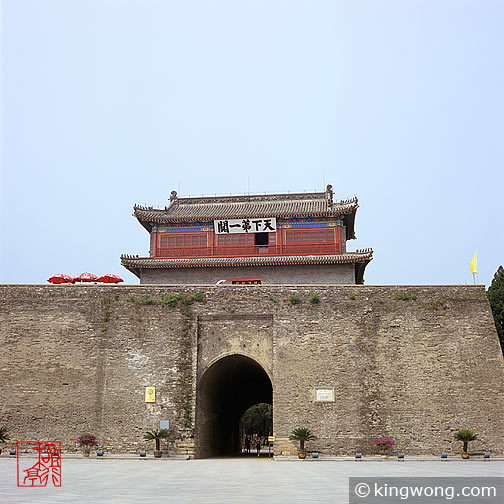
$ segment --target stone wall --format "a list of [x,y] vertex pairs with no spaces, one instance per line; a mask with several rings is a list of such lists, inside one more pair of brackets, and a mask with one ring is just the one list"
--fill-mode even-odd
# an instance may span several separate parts
[[157,284],[161,283],[178,284],[208,284],[215,285],[220,279],[235,278],[265,278],[262,284],[274,284],[278,285],[293,284],[319,284],[348,285],[355,284],[355,268],[353,264],[338,264],[334,265],[314,265],[243,267],[220,267],[216,268],[210,267],[174,269],[144,269],[141,273],[140,284]]
[[[12,439],[61,439],[65,451],[76,450],[75,437],[85,432],[95,433],[105,450],[119,452],[153,448],[153,442],[142,441],[146,430],[159,426],[159,419],[170,419],[176,438],[171,447],[179,453],[198,454],[197,404],[198,384],[208,369],[222,357],[240,354],[260,364],[272,381],[273,390],[274,427],[277,453],[296,451],[288,436],[295,427],[310,427],[319,438],[306,446],[327,454],[372,453],[372,438],[390,435],[407,454],[459,452],[462,444],[452,439],[457,428],[474,428],[481,440],[470,443],[470,450],[504,453],[504,362],[483,286],[224,286],[30,286],[0,286],[0,425],[8,425]],[[316,388],[334,389],[335,402],[314,402]],[[145,386],[156,386],[156,404],[144,403]],[[307,302],[312,294],[318,294],[319,303]],[[297,296],[301,302],[293,305],[289,296]],[[190,302],[198,291],[204,295]]]

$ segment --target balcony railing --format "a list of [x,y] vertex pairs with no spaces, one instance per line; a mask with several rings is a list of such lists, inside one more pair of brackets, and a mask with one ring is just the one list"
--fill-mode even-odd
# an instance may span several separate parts
[[199,257],[224,257],[233,256],[237,257],[250,256],[279,255],[330,254],[337,254],[342,252],[340,243],[308,243],[306,244],[261,245],[228,247],[224,246],[208,247],[196,247],[178,248],[174,247],[166,248],[157,248],[155,257],[164,258]]

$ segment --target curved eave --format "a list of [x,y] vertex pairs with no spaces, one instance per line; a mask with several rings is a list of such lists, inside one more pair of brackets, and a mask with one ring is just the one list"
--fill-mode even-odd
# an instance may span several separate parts
[[[354,226],[356,211],[359,203],[355,203],[353,207],[349,209],[343,209],[339,212],[332,211],[332,212],[295,213],[281,214],[266,213],[259,215],[233,215],[203,218],[193,217],[171,217],[162,210],[156,211],[148,211],[140,210],[135,208],[133,214],[144,228],[150,233],[153,227],[160,224],[205,222],[209,224],[218,219],[240,219],[263,218],[274,217],[282,219],[294,218],[335,218],[343,215],[345,222],[347,240],[355,238]],[[159,212],[159,216],[155,214]]]
[[139,277],[141,269],[155,269],[212,267],[271,266],[281,266],[317,264],[362,264],[363,266],[359,271],[360,277],[363,278],[364,267],[372,260],[373,250],[368,250],[365,252],[358,252],[329,255],[278,256],[225,257],[159,259],[149,258],[140,258],[125,256],[121,256],[121,264],[134,274]]

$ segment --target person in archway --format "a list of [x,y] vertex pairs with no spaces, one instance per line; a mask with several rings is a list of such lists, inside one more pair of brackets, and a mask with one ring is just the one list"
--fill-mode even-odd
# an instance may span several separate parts
[[251,441],[249,437],[247,436],[246,435],[245,442],[245,450],[247,454],[250,454],[251,445]]
[[261,442],[259,437],[258,436],[256,444],[257,456],[260,457],[261,446]]

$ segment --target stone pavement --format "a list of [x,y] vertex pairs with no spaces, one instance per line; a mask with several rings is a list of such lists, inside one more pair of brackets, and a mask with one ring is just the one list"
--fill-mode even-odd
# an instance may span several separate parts
[[504,476],[504,460],[451,460],[443,462],[439,460],[415,460],[400,462],[396,460],[357,461],[349,460],[336,462],[319,460],[301,461],[292,460],[276,461],[265,458],[214,458],[201,460],[118,458],[101,459],[62,458],[62,488],[18,488],[16,482],[16,459],[1,457],[0,462],[0,502],[8,504],[31,503],[134,503],[150,501],[165,503],[186,503],[190,504],[235,503],[239,504],[254,503],[348,503],[348,477],[353,476],[369,477],[408,476],[489,476]]

